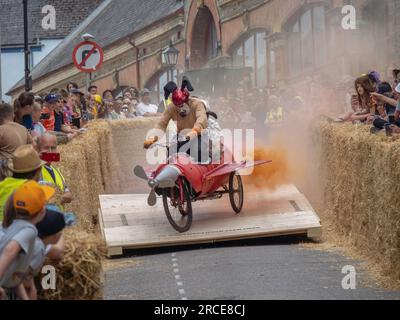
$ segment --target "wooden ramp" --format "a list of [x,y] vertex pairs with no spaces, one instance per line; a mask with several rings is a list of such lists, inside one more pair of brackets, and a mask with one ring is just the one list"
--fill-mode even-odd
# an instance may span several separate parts
[[162,204],[162,199],[158,199],[157,205],[153,207],[147,206],[147,194],[107,195],[100,195],[100,203],[99,218],[103,236],[107,244],[109,256],[122,255],[124,249],[133,249],[192,244],[275,236],[282,235],[305,234],[309,237],[319,237],[321,233],[320,220],[305,197],[292,184],[273,191],[248,192],[245,196],[243,211],[236,216],[230,206],[229,197],[225,195],[222,199],[197,202],[193,204],[193,223],[191,228],[188,232],[181,234],[175,231],[169,223],[165,215]]

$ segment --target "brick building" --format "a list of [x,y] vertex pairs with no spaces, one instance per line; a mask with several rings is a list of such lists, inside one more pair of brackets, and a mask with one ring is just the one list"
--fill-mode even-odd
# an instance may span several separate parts
[[[184,72],[189,74],[199,91],[223,91],[220,87],[237,86],[239,81],[257,88],[264,88],[286,84],[306,86],[313,80],[318,82],[322,77],[336,82],[347,74],[356,76],[371,69],[386,72],[391,65],[400,64],[400,32],[399,1],[395,0],[191,0],[184,1],[175,0],[105,0],[58,48],[33,70],[34,92],[43,92],[55,86],[63,86],[69,81],[75,81],[84,88],[85,76],[73,67],[71,57],[73,48],[81,39],[82,34],[88,32],[94,35],[105,51],[105,61],[102,67],[92,74],[92,81],[102,89],[124,86],[146,87],[152,89],[155,95],[160,95],[162,86],[169,80]],[[357,30],[346,30],[342,28],[342,6],[352,4],[356,8]],[[171,39],[180,52],[177,67],[172,69],[163,63],[162,52]],[[12,96],[23,90],[22,80],[9,92]]]

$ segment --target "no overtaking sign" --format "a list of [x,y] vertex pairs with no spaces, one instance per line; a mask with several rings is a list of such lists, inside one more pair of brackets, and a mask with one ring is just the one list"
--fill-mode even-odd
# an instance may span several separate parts
[[73,57],[74,65],[80,70],[84,72],[91,72],[95,71],[99,68],[103,61],[104,56],[103,51],[99,44],[95,42],[91,41],[84,41],[76,46],[73,52]]

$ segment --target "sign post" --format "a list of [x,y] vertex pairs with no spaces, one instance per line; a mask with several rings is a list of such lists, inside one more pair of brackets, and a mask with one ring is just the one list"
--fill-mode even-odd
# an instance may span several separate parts
[[76,68],[83,72],[87,73],[86,78],[86,84],[88,90],[91,80],[91,73],[95,71],[100,67],[102,63],[104,58],[104,54],[101,46],[97,43],[93,41],[83,41],[76,46],[73,52],[73,61]]

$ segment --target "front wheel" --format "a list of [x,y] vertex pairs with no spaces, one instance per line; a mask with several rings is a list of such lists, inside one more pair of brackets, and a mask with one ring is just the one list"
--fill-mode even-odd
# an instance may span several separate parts
[[183,233],[189,230],[191,226],[192,222],[192,206],[190,196],[187,185],[186,181],[182,181],[182,198],[180,195],[180,190],[177,186],[163,190],[163,202],[164,210],[166,214],[168,220],[174,229],[181,233]]
[[230,201],[232,208],[237,214],[241,212],[243,205],[244,194],[242,180],[240,175],[234,172],[230,174],[229,181],[229,195]]

